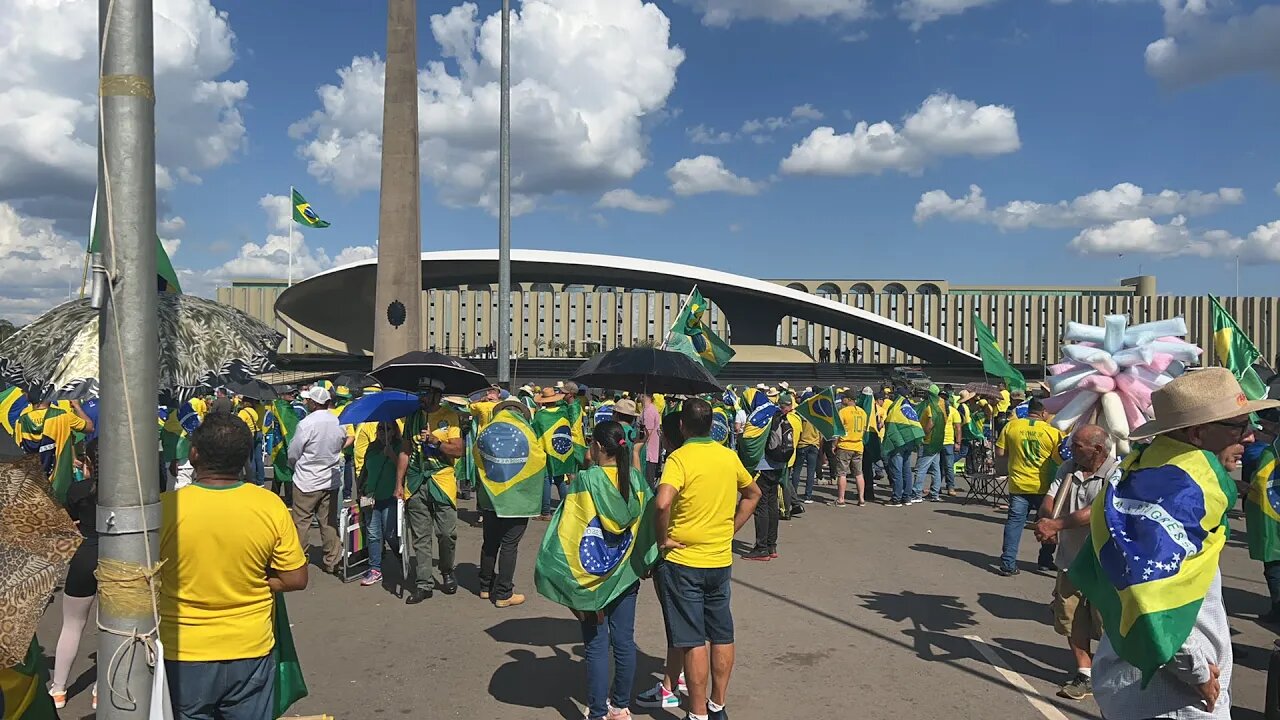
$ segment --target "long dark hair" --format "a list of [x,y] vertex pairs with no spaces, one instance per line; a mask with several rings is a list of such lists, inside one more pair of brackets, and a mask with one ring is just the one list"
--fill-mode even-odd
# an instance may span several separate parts
[[399,447],[402,437],[401,431],[396,421],[379,422],[377,430],[377,439],[383,443],[383,453],[387,458],[396,460],[400,452]]
[[631,490],[631,454],[622,425],[615,421],[606,421],[596,425],[592,437],[616,463],[619,491],[624,501],[629,501]]

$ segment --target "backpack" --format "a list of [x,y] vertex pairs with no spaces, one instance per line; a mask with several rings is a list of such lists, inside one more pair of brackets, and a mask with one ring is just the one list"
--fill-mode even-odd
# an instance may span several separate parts
[[793,428],[782,413],[777,413],[772,420],[764,456],[772,463],[783,465],[789,462],[795,449],[795,442]]

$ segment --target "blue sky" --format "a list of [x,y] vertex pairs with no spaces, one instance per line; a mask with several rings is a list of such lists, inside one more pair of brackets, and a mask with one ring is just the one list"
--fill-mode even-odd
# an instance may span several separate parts
[[[687,262],[761,277],[942,278],[961,283],[1107,284],[1139,270],[1156,274],[1164,293],[1235,292],[1234,257],[1241,256],[1241,292],[1266,295],[1280,251],[1280,140],[1274,132],[1280,71],[1280,5],[1207,0],[683,0],[516,0],[516,204],[515,247],[592,251]],[[193,287],[207,289],[240,275],[273,274],[287,255],[278,196],[296,184],[333,228],[297,235],[300,273],[365,256],[377,235],[376,159],[385,15],[334,0],[294,3],[208,0],[157,0],[156,12],[190,35],[195,48],[157,49],[158,75],[187,73],[216,91],[161,100],[159,162],[174,178],[162,188],[163,231]],[[445,63],[425,81],[423,237],[425,250],[495,246],[493,85],[482,23],[500,9],[497,1],[419,4],[419,64]],[[45,230],[70,244],[81,236],[84,173],[66,161],[53,191],[39,194],[0,181],[0,252],[19,253]],[[0,143],[0,169],[51,163]],[[36,88],[83,99],[79,86],[51,88],[35,73],[0,92]],[[12,289],[0,286],[0,315],[24,312]],[[872,125],[870,144],[854,136],[862,121]],[[5,206],[17,217],[6,231]]]

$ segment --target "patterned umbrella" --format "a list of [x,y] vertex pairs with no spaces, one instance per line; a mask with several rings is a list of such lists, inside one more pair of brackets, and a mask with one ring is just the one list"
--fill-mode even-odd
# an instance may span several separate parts
[[[196,296],[159,293],[159,390],[180,404],[222,377],[244,378],[273,369],[273,354],[283,335],[234,308]],[[46,399],[85,399],[97,396],[99,371],[99,312],[90,307],[88,299],[77,299],[53,308],[0,344],[0,377],[38,396],[48,394]]]
[[23,661],[40,617],[55,587],[66,574],[70,561],[82,538],[66,511],[51,497],[49,481],[36,455],[30,455],[19,460],[0,462],[0,668],[11,667]]

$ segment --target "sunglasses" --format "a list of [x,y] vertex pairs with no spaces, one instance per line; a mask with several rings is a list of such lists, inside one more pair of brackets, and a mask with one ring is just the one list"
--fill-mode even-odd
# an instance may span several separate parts
[[1247,420],[1242,423],[1231,423],[1220,421],[1207,424],[1220,426],[1228,429],[1237,437],[1242,437],[1254,429],[1251,422]]

